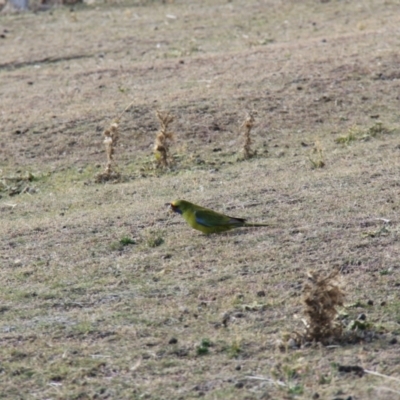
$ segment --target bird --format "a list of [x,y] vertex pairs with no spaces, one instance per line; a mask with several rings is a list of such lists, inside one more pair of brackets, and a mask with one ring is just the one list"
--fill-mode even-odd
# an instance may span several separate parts
[[172,211],[181,214],[188,224],[193,228],[202,232],[207,235],[214,233],[219,233],[242,227],[265,227],[270,225],[264,224],[250,223],[246,222],[246,219],[241,218],[231,217],[186,201],[178,199],[171,202],[170,205]]

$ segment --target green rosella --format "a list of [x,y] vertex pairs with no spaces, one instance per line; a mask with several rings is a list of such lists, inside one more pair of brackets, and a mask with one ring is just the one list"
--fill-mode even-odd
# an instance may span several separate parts
[[194,204],[184,200],[173,200],[170,204],[172,210],[182,215],[188,224],[193,228],[207,234],[224,232],[235,228],[244,227],[262,227],[269,226],[266,224],[247,223],[245,219],[232,217],[225,215],[203,207]]

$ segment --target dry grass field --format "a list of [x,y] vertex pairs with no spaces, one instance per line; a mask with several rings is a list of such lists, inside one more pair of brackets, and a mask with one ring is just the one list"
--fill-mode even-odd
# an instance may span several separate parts
[[[400,3],[396,0],[304,0],[241,0],[109,1],[74,7],[55,7],[44,12],[0,13],[0,282],[0,399],[322,399],[400,399]],[[304,290],[309,270],[327,274],[340,269],[340,282],[345,298],[338,315],[344,328],[343,337],[320,343],[294,340],[304,329]],[[179,215],[170,214],[165,204],[179,197],[231,215],[269,223],[271,227],[240,229],[219,235],[206,236],[190,228]],[[170,145],[170,166],[158,168],[153,148],[159,125],[155,110],[168,111],[175,117],[169,128],[176,134]],[[107,162],[102,133],[118,115],[120,136],[113,157],[121,177],[117,182],[95,183]],[[255,116],[251,137],[256,156],[243,160],[243,122],[249,112]]]

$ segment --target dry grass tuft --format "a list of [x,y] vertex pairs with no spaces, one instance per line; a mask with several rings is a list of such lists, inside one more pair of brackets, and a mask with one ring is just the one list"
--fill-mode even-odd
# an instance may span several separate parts
[[303,337],[303,341],[311,341],[324,342],[328,340],[337,339],[341,337],[343,329],[342,323],[336,320],[338,314],[337,307],[343,305],[344,293],[340,286],[338,277],[339,271],[335,270],[326,276],[314,271],[310,272],[308,277],[308,281],[304,287],[304,298],[306,321],[305,320],[306,328]]
[[113,120],[108,128],[104,130],[103,134],[105,138],[103,143],[105,144],[106,153],[107,157],[107,162],[104,171],[98,174],[95,179],[95,183],[102,183],[110,181],[116,182],[120,182],[121,174],[117,169],[117,165],[114,158],[115,151],[119,138],[119,128],[120,120],[123,114],[130,108],[133,103],[130,103],[119,116]]
[[168,112],[157,110],[156,115],[160,123],[161,127],[157,134],[154,147],[154,151],[157,162],[159,166],[166,167],[171,164],[171,159],[169,153],[169,141],[173,140],[174,136],[174,132],[168,130],[169,125],[174,121],[174,116]]
[[315,142],[314,147],[313,147],[309,156],[309,160],[311,163],[313,169],[322,168],[325,166],[324,155],[323,149],[321,144],[318,138]]
[[244,159],[248,159],[253,157],[256,155],[256,151],[252,150],[251,147],[252,142],[250,134],[255,122],[255,121],[254,117],[252,113],[248,113],[244,121],[240,127],[240,129],[244,128],[244,140],[243,151]]

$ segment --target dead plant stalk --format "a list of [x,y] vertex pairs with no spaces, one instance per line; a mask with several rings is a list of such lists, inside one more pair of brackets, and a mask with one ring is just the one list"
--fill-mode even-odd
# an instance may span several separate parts
[[174,120],[174,116],[168,112],[165,112],[157,110],[156,115],[160,123],[161,127],[157,134],[154,147],[154,151],[156,159],[159,165],[166,167],[170,164],[169,146],[169,142],[174,138],[174,132],[168,130],[169,126]]
[[119,128],[120,120],[125,112],[132,106],[133,102],[131,102],[124,110],[120,115],[113,120],[108,128],[104,130],[103,134],[105,138],[103,142],[105,145],[107,160],[106,166],[104,171],[96,176],[96,182],[98,183],[111,180],[117,180],[120,178],[120,174],[117,170],[117,166],[114,157],[116,149],[117,144],[120,136],[119,133]]
[[255,122],[254,116],[250,113],[248,113],[244,121],[240,127],[241,129],[244,128],[244,143],[243,147],[244,159],[248,159],[254,156],[256,153],[255,151],[251,149],[251,146],[252,142],[250,134]]

